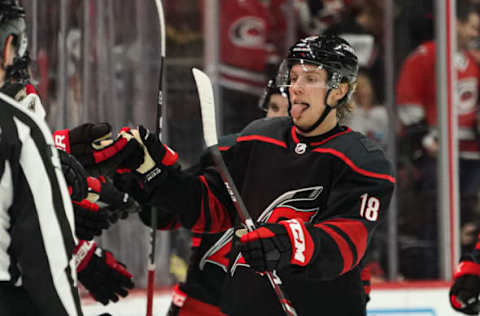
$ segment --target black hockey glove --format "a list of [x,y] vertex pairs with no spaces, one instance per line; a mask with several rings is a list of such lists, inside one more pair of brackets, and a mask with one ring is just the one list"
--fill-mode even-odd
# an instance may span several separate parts
[[477,315],[480,311],[480,303],[478,297],[480,293],[480,264],[477,263],[477,258],[480,257],[479,243],[478,242],[476,248],[471,255],[468,255],[462,258],[462,261],[458,264],[457,269],[454,275],[454,282],[450,290],[450,302],[452,307],[458,311],[470,315]]
[[97,123],[99,124],[86,123],[70,130],[68,129],[53,132],[55,146],[59,149],[63,150],[74,155],[90,174],[96,176],[113,174],[114,170],[127,158],[133,163],[142,164],[141,146],[127,133],[121,132],[116,139],[112,139],[112,131],[111,126],[107,123]]
[[60,150],[58,150],[59,155],[62,167],[62,171],[68,186],[69,191],[72,200],[76,201],[80,201],[87,197],[88,191],[87,177],[88,177],[86,172],[80,163],[76,160],[74,156]]
[[101,235],[103,229],[107,229],[110,225],[108,218],[108,213],[104,210],[100,208],[97,204],[85,199],[80,202],[73,202],[74,211],[75,219],[75,224],[76,236],[80,239],[86,240],[90,240],[97,236]]
[[78,279],[89,292],[96,301],[100,302],[106,306],[110,301],[117,302],[120,296],[124,297],[128,295],[128,289],[132,289],[134,286],[132,279],[132,274],[126,269],[125,265],[117,261],[110,252],[97,247],[95,241],[80,241],[79,245],[75,248],[75,260],[77,271]]
[[108,215],[108,218],[111,223],[115,223],[119,219],[123,219],[127,218],[130,213],[135,213],[140,212],[140,205],[127,193],[119,191],[111,182],[104,177],[98,177],[101,183],[101,187],[99,201],[103,202],[107,204],[106,210]]
[[277,224],[265,224],[253,231],[245,234],[240,239],[240,250],[246,261],[252,268],[258,272],[280,270],[292,264],[302,266],[308,265],[314,253],[314,245],[310,234],[305,226],[304,222],[298,219],[292,219],[285,221],[281,221]]
[[138,130],[132,130],[130,131],[135,138],[143,147],[143,162],[140,166],[134,161],[126,160],[124,166],[132,170],[135,170],[140,177],[144,187],[143,189],[148,192],[166,178],[168,167],[175,165],[178,159],[178,154],[160,141],[156,134],[152,133],[147,129],[142,126],[139,126]]

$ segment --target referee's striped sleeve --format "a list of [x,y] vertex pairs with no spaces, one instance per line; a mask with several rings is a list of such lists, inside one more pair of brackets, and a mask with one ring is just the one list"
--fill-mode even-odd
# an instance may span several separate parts
[[11,231],[12,242],[18,262],[21,266],[23,286],[27,291],[43,315],[82,315],[76,282],[76,274],[72,258],[74,244],[73,227],[73,212],[72,207],[56,150],[53,144],[51,133],[45,122],[23,109],[19,104],[4,94],[0,93],[0,98],[7,103],[11,112],[21,146],[18,176],[15,189],[16,193],[21,196],[21,201],[13,202],[18,204],[15,210],[16,222]]

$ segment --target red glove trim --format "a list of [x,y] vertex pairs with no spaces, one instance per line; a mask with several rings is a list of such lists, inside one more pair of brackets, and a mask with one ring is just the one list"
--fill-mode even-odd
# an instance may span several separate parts
[[100,180],[96,179],[98,178],[91,177],[87,177],[87,182],[89,191],[92,191],[96,193],[100,194],[101,190],[101,185],[102,187]]
[[70,141],[69,136],[69,131],[70,130],[67,129],[63,130],[59,130],[54,132],[53,134],[54,144],[57,149],[62,150],[68,153],[71,153]]
[[192,245],[190,246],[195,247],[199,247],[201,245],[202,239],[201,237],[192,237]]
[[175,164],[177,162],[178,158],[178,153],[173,150],[169,147],[163,144],[163,145],[165,148],[165,154],[162,159],[161,163],[166,166],[170,166]]
[[95,241],[91,241],[79,240],[79,241],[78,245],[74,248],[74,252],[73,252],[75,257],[74,260],[77,271],[78,272],[82,271],[88,264],[96,248],[96,243]]
[[26,93],[27,95],[32,94],[38,95],[38,94],[35,88],[32,84],[29,83],[25,85]]
[[117,170],[116,168],[116,173],[121,174],[130,173],[132,172],[131,169],[125,168],[118,168]]
[[95,163],[99,163],[104,161],[114,156],[124,148],[128,142],[128,141],[125,137],[121,137],[112,144],[105,148],[100,150],[97,150],[93,152],[93,156]]
[[454,279],[456,279],[464,275],[475,275],[480,277],[480,264],[475,263],[471,261],[463,261],[458,264],[455,274],[454,272]]
[[79,202],[75,201],[72,201],[72,203],[78,205],[83,208],[90,211],[94,212],[98,212],[100,208],[99,207],[96,203],[93,203],[86,199],[83,200]]
[[105,263],[113,269],[115,270],[124,276],[130,278],[134,277],[133,276],[125,267],[117,262],[113,255],[109,252],[104,250],[105,259]]
[[187,299],[187,295],[185,292],[181,291],[178,284],[177,283],[173,289],[172,298],[172,304],[173,304],[178,307],[183,307],[184,304],[186,299]]
[[269,229],[264,227],[260,227],[251,232],[249,232],[241,237],[240,240],[243,243],[255,241],[261,239],[271,238],[275,237],[275,234]]
[[295,265],[305,266],[309,264],[314,252],[315,245],[314,244],[310,234],[306,228],[304,222],[298,219],[292,219],[285,221],[281,221],[278,223],[283,225],[287,231],[292,247],[292,251],[291,264],[297,264]]

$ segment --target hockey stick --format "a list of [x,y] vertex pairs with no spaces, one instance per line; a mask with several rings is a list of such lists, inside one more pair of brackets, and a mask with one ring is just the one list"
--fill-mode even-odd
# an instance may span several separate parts
[[[156,133],[158,138],[162,141],[162,130],[163,126],[162,122],[163,102],[163,82],[164,80],[163,75],[164,61],[166,54],[164,9],[161,0],[155,0],[158,13],[160,29],[161,52],[160,61],[160,65],[158,87],[156,121]],[[151,230],[150,251],[147,270],[148,271],[147,288],[147,299],[146,316],[152,316],[153,312],[153,306],[154,286],[156,265],[155,260],[155,253],[157,232],[157,211],[155,207],[151,207]]]
[[[199,96],[200,101],[204,139],[210,154],[229,194],[232,201],[241,220],[247,227],[248,231],[252,231],[256,228],[253,220],[248,212],[220,153],[218,147],[218,141],[216,128],[215,111],[215,107],[212,84],[208,76],[200,70],[193,68],[192,70]],[[277,296],[284,311],[287,316],[296,316],[297,314],[295,309],[280,287],[281,281],[275,272],[266,272],[267,277]]]

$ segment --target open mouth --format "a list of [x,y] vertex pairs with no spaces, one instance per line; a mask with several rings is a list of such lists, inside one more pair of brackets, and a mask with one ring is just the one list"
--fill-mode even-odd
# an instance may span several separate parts
[[292,104],[292,107],[290,113],[292,117],[292,118],[297,119],[301,116],[304,111],[309,107],[309,104],[304,102],[296,102]]

